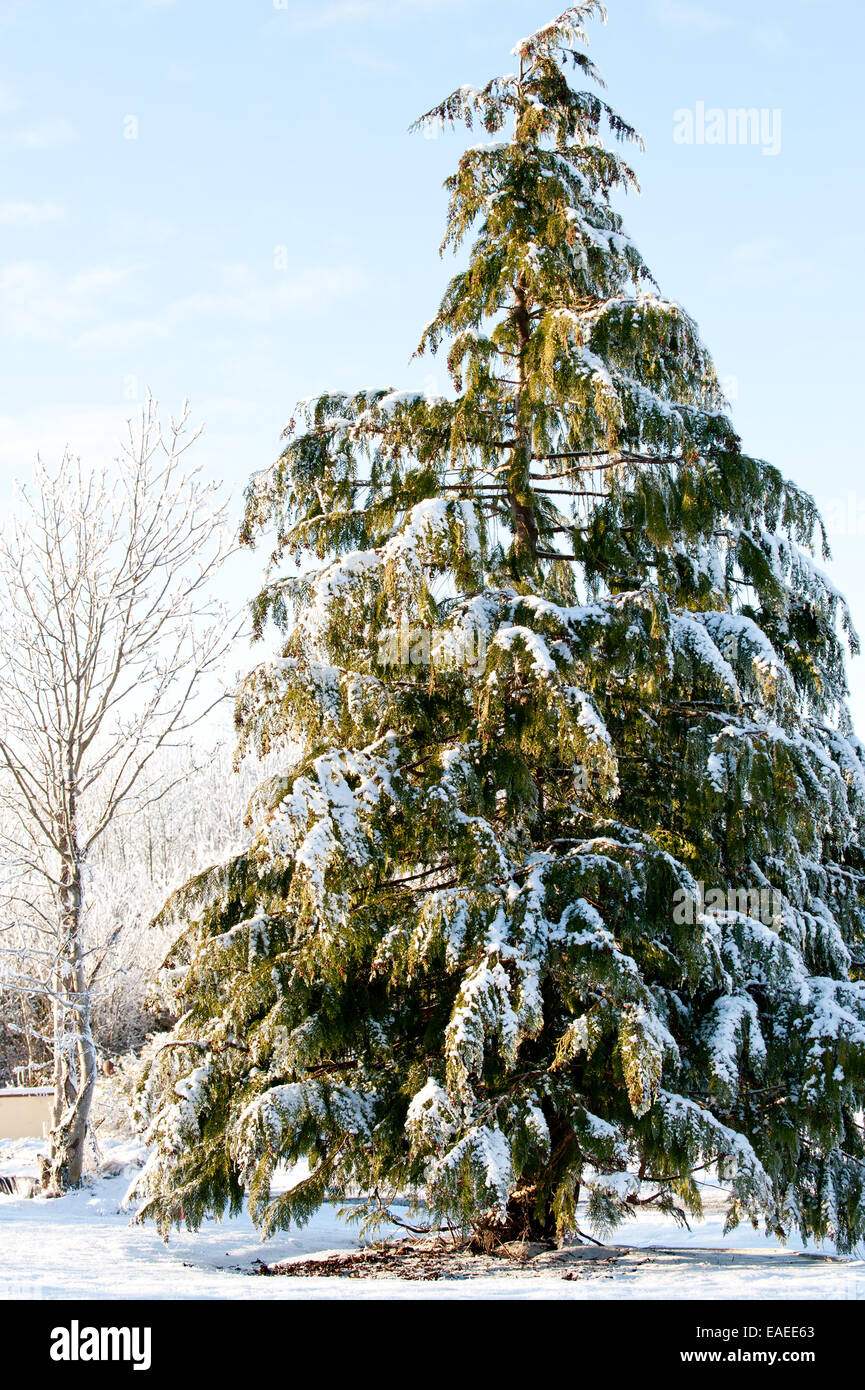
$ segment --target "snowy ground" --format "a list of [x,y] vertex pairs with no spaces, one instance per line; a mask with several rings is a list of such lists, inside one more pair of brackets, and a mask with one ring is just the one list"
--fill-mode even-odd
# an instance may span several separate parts
[[[0,1299],[230,1299],[234,1300],[543,1298],[548,1299],[865,1299],[865,1259],[819,1261],[794,1242],[784,1250],[745,1227],[723,1238],[721,1210],[713,1210],[689,1232],[656,1215],[641,1213],[614,1237],[635,1253],[613,1263],[591,1259],[564,1280],[549,1272],[504,1266],[495,1276],[415,1282],[397,1279],[257,1277],[256,1260],[271,1264],[294,1257],[355,1248],[357,1237],[328,1204],[303,1231],[290,1232],[262,1245],[248,1217],[205,1224],[200,1232],[175,1234],[166,1246],[152,1228],[135,1226],[121,1204],[130,1179],[128,1170],[57,1201],[0,1194]],[[0,1175],[34,1174],[37,1144],[0,1142]],[[134,1146],[114,1144],[105,1156],[120,1166],[135,1157]]]

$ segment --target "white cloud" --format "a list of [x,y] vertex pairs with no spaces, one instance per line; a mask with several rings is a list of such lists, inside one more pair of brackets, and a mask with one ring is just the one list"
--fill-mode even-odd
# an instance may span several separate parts
[[60,337],[63,330],[79,317],[79,312],[65,300],[62,289],[36,262],[14,262],[0,268],[0,324],[5,335],[14,338],[32,338],[40,340]]
[[64,277],[42,262],[24,260],[0,266],[0,334],[13,339],[60,340],[70,335],[76,347],[116,350],[161,338],[196,319],[261,325],[273,323],[305,308],[323,309],[363,289],[367,282],[364,273],[350,265],[311,267],[293,271],[274,269],[266,277],[242,262],[217,265],[213,287],[190,293],[147,312],[118,312],[118,292],[128,307],[138,299],[131,267],[96,266]]
[[74,274],[67,284],[67,294],[77,298],[84,298],[101,294],[127,281],[131,273],[130,268],[98,267]]
[[43,224],[60,221],[65,217],[65,210],[57,204],[47,201],[37,203],[22,201],[7,201],[0,204],[0,225],[9,226],[35,227]]
[[745,42],[762,55],[771,59],[789,58],[806,54],[811,50],[797,41],[793,34],[780,23],[738,21],[728,14],[696,0],[656,0],[654,9],[658,20],[666,26],[698,37],[714,35],[735,28]]
[[177,225],[168,219],[141,211],[131,212],[118,209],[106,211],[104,226],[112,241],[127,243],[130,247],[137,244],[151,252],[156,248],[164,246],[177,237],[178,233]]
[[[86,406],[53,401],[13,413],[0,413],[0,513],[13,498],[13,480],[28,480],[37,454],[49,468],[56,464],[67,448],[87,463],[107,463],[117,456],[119,441],[127,435],[127,421],[138,417],[148,385],[146,380],[117,377],[118,395],[112,403]],[[278,448],[280,430],[285,422],[269,400],[222,396],[209,399],[192,399],[193,421],[205,424],[202,442],[196,446],[197,459],[210,477],[233,479],[241,488],[246,482],[249,443],[251,432],[265,450]],[[173,411],[176,415],[181,397],[166,396],[162,403],[164,419]],[[135,392],[134,399],[121,399],[120,391],[131,383]]]
[[238,318],[255,323],[267,323],[303,306],[314,305],[320,307],[337,301],[363,288],[367,278],[353,266],[315,267],[300,270],[296,273],[274,270],[268,280],[264,281],[242,262],[221,265],[219,272],[222,283],[217,289],[189,295],[178,301],[167,312],[170,319],[179,320],[201,315],[215,315],[221,318]]
[[66,448],[83,457],[110,459],[117,451],[117,442],[125,432],[125,420],[137,409],[131,402],[108,407],[79,408],[72,406],[47,404],[18,415],[0,415],[0,483],[9,484],[14,477],[26,479],[38,454],[47,463],[58,460]]
[[73,142],[79,138],[73,126],[65,118],[57,118],[15,130],[0,132],[0,150],[7,152],[55,148]]
[[33,261],[20,261],[7,264],[0,269],[0,331],[8,337],[42,340],[61,339],[67,331],[85,327],[103,316],[105,297],[127,278],[129,271],[112,268],[95,268],[64,278],[42,263]]
[[168,326],[156,319],[135,318],[105,324],[86,330],[75,339],[74,346],[79,347],[101,348],[114,351],[123,350],[147,342],[166,337],[169,331]]

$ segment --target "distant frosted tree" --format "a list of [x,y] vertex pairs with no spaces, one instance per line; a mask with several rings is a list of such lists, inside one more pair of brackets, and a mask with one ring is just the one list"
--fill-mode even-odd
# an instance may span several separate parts
[[[138,1049],[159,1020],[147,1008],[150,981],[171,942],[166,933],[150,925],[167,895],[188,877],[191,869],[203,869],[239,839],[247,803],[260,769],[251,761],[235,772],[227,744],[197,738],[188,749],[162,751],[155,768],[162,794],[113,821],[86,859],[83,888],[83,922],[94,1041],[100,1059]],[[0,1081],[21,1078],[41,1084],[50,1077],[52,1049],[50,995],[56,943],[51,893],[44,881],[7,861],[0,884]]]
[[[851,1244],[865,1232],[865,986],[862,982],[865,755],[847,716],[842,626],[856,646],[844,602],[812,556],[822,528],[812,500],[770,465],[743,453],[693,321],[660,293],[610,200],[634,175],[601,136],[635,137],[596,93],[570,87],[565,66],[596,76],[581,47],[590,0],[516,45],[516,72],[452,94],[421,123],[479,123],[489,138],[465,151],[452,178],[445,246],[468,251],[420,345],[433,351],[447,341],[452,399],[378,390],[326,395],[302,408],[278,463],[249,486],[245,538],[276,528],[275,560],[290,558],[299,577],[273,577],[255,607],[285,628],[284,652],[249,676],[237,707],[242,750],[282,749],[283,771],[259,788],[245,852],[191,882],[166,909],[184,925],[164,976],[181,1021],[151,1063],[142,1101],[153,1146],[144,1211],[166,1226],[249,1200],[265,1231],[307,1217],[331,1187],[360,1186],[375,1217],[395,1191],[415,1190],[433,1216],[473,1228],[481,1238],[573,1231],[580,1196],[601,1233],[646,1202],[673,1213],[700,1212],[699,1171],[713,1165],[732,1191],[729,1216]],[[287,1193],[271,1193],[273,1167],[307,1157],[311,1176]]]
[[188,428],[189,409],[163,429],[154,400],[149,399],[116,460],[109,469],[89,470],[68,453],[54,475],[38,465],[32,486],[21,490],[21,507],[0,534],[0,830],[4,862],[16,871],[21,919],[41,927],[38,968],[4,946],[4,989],[48,991],[55,1099],[44,1183],[54,1193],[78,1184],[97,1066],[92,1027],[93,987],[99,952],[85,932],[87,867],[110,828],[165,793],[167,784],[157,761],[160,751],[184,741],[220,694],[207,680],[227,651],[229,624],[213,596],[212,582],[230,547],[214,485],[203,482],[183,457],[197,435]]

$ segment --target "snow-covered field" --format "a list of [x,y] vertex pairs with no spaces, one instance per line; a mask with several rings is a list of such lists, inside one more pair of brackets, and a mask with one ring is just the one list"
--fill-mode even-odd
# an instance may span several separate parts
[[[808,1257],[794,1241],[785,1250],[746,1227],[724,1237],[721,1210],[712,1211],[688,1233],[656,1215],[641,1213],[614,1237],[635,1250],[631,1257],[611,1264],[600,1260],[588,1261],[567,1279],[506,1265],[496,1276],[413,1282],[397,1279],[257,1277],[256,1261],[276,1262],[298,1256],[355,1248],[358,1236],[328,1204],[304,1230],[288,1232],[262,1246],[247,1215],[220,1223],[209,1220],[198,1233],[176,1233],[166,1246],[153,1228],[136,1226],[122,1204],[130,1179],[128,1170],[59,1200],[0,1195],[0,1299],[229,1299],[234,1300],[530,1298],[535,1299],[865,1299],[865,1259],[821,1260]],[[0,1174],[22,1175],[35,1172],[35,1143],[0,1143]],[[114,1145],[106,1156],[119,1165],[135,1157],[134,1146]]]

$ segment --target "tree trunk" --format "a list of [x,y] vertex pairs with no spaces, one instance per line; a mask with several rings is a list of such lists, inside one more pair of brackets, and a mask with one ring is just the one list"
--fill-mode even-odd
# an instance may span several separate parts
[[514,317],[519,343],[519,353],[517,386],[514,400],[515,410],[515,444],[506,478],[507,493],[513,528],[515,557],[519,566],[534,564],[537,558],[538,531],[534,499],[532,495],[529,478],[531,463],[531,442],[527,431],[519,419],[525,387],[524,355],[531,336],[531,324],[527,295],[524,283],[520,278],[515,287]]
[[503,1244],[515,1241],[540,1243],[546,1245],[555,1242],[557,1235],[556,1220],[550,1204],[544,1202],[538,1211],[539,1185],[533,1184],[517,1190],[508,1200],[505,1219],[477,1225],[469,1247],[477,1253],[490,1253]]
[[[576,1138],[570,1125],[554,1115],[547,1115],[551,1141],[551,1152],[543,1172],[533,1181],[527,1182],[510,1195],[506,1208],[505,1219],[477,1227],[471,1247],[485,1253],[504,1243],[517,1240],[550,1244],[558,1240],[558,1224],[553,1208],[553,1195],[569,1169],[577,1152]],[[573,1201],[575,1207],[580,1193],[579,1183],[573,1178]]]
[[81,1186],[85,1146],[96,1079],[96,1054],[91,1025],[92,1004],[87,979],[83,935],[83,907],[81,858],[73,834],[62,864],[60,904],[62,946],[55,982],[54,1019],[54,1097],[48,1156],[42,1163],[42,1185],[50,1195],[60,1195],[68,1189]]

